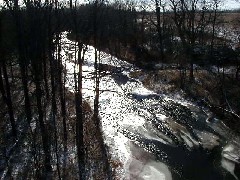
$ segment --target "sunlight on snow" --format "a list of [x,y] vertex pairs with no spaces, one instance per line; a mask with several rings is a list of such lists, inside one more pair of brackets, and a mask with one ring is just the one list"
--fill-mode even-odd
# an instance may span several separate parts
[[[147,139],[158,141],[164,144],[169,144],[173,143],[172,139],[159,131],[156,135],[155,131],[150,132],[147,118],[151,118],[151,114],[148,110],[148,107],[134,106],[138,100],[140,101],[146,97],[146,105],[149,103],[153,105],[156,103],[154,99],[148,98],[148,96],[158,97],[163,99],[165,104],[173,102],[189,108],[193,112],[193,116],[198,116],[194,113],[204,113],[204,117],[207,117],[207,111],[201,110],[194,104],[184,99],[180,92],[170,96],[164,95],[159,95],[145,88],[139,79],[132,79],[129,75],[130,71],[134,69],[132,65],[103,52],[98,52],[101,59],[100,63],[121,71],[116,74],[109,72],[102,77],[100,82],[99,113],[102,120],[102,127],[104,134],[105,142],[110,149],[110,153],[113,160],[119,160],[124,166],[116,170],[121,179],[138,179],[153,180],[161,179],[168,180],[172,179],[171,174],[168,168],[165,164],[148,157],[149,152],[146,157],[146,152],[141,152],[139,148],[132,146],[132,141],[126,137],[123,132],[124,129],[132,133],[138,138],[138,134]],[[176,122],[160,112],[155,114],[156,118],[163,123],[167,124],[177,137],[183,140],[189,149],[199,146],[200,142],[205,149],[211,149],[219,145],[219,137],[209,132],[194,130],[201,142],[196,141],[185,126]],[[94,94],[94,65],[95,51],[93,46],[87,46],[87,50],[84,57],[83,70],[83,96],[90,104],[93,108]],[[72,92],[74,92],[74,72],[78,72],[78,66],[74,64],[75,55],[73,45],[75,43],[67,39],[67,32],[62,33],[62,42],[63,46],[61,54],[63,59],[67,73],[66,87]],[[231,139],[222,152],[222,167],[235,176],[233,171],[235,166],[234,162],[239,163],[239,143],[235,143]],[[223,125],[218,123],[218,121],[211,122],[213,123],[208,122],[208,126],[218,133],[226,137],[234,137],[224,134],[227,130]],[[153,143],[150,148],[155,148]],[[137,108],[136,111],[132,109]]]
[[[105,135],[107,145],[110,147],[110,152],[114,159],[119,159],[124,165],[123,169],[118,170],[119,175],[123,175],[128,176],[126,170],[129,169],[129,165],[134,159],[131,154],[130,143],[129,139],[119,132],[119,127],[126,125],[131,126],[141,126],[145,123],[145,119],[133,113],[124,113],[128,106],[128,103],[132,103],[125,100],[127,92],[124,91],[124,86],[128,86],[129,90],[131,85],[133,89],[133,93],[143,94],[145,95],[154,93],[141,86],[135,87],[137,82],[132,85],[128,83],[121,86],[118,85],[111,77],[107,76],[102,78],[100,85],[100,89],[103,90],[100,96],[100,113],[102,120],[103,131]],[[83,67],[83,90],[82,90],[84,98],[89,100],[91,105],[93,105],[94,91],[94,81],[91,77],[94,71],[94,47],[90,46],[87,46],[87,50],[85,56],[85,61]],[[66,38],[67,33],[65,32],[62,34],[63,38],[63,46],[62,51],[63,63],[66,64],[67,76],[66,87],[72,92],[74,92],[74,68],[77,73],[79,67],[74,65],[74,55],[71,60],[67,58],[69,53],[74,54],[74,53],[70,51],[70,45],[75,44]],[[156,179],[160,177],[163,179],[170,179],[172,178],[165,178],[164,172],[168,172],[168,177],[170,177],[170,173],[166,166],[163,167],[163,163],[155,163],[149,164],[145,164],[143,170],[140,175],[144,179]],[[105,53],[101,53],[101,63],[112,65],[117,67],[126,66],[130,68],[131,65],[125,62],[116,59]],[[124,71],[123,74],[128,75],[128,71]],[[69,51],[63,51],[67,49]],[[162,168],[164,171],[162,172]]]

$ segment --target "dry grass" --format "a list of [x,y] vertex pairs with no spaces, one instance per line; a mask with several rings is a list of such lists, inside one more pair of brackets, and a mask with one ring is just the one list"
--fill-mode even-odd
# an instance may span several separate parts
[[141,77],[142,81],[144,86],[158,93],[166,93],[173,92],[178,90],[179,80],[179,72],[175,70],[161,70],[157,71],[147,72],[142,71],[132,72],[131,71],[130,76],[134,78],[138,78]]
[[234,25],[238,24],[239,26],[239,23],[240,13],[223,13],[222,16],[221,16],[225,23],[229,23],[233,25]]
[[[198,102],[208,102],[211,106],[216,107],[223,107],[231,111],[232,109],[236,114],[240,114],[240,82],[235,79],[231,76],[225,75],[224,81],[221,74],[217,74],[211,73],[206,70],[200,70],[194,71],[194,75],[195,79],[193,83],[189,81],[189,71],[186,71],[186,75],[183,88],[181,88],[181,79],[180,75],[179,70],[173,69],[168,69],[166,70],[158,70],[150,72],[139,71],[130,73],[130,76],[134,78],[140,78],[142,81],[144,86],[158,93],[168,94],[171,93],[176,93],[183,90],[186,97]],[[213,109],[214,112],[224,120],[227,125],[238,132],[240,132],[238,128],[238,123],[240,125],[239,119],[237,119],[228,114],[222,114],[223,112],[216,109]]]

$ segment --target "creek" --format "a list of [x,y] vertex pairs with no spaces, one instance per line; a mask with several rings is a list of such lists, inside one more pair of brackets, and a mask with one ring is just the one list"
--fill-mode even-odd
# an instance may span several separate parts
[[[240,137],[223,124],[221,120],[215,118],[209,122],[208,118],[211,113],[208,109],[188,100],[183,98],[180,94],[158,94],[144,87],[141,81],[142,76],[136,78],[132,78],[129,73],[139,71],[137,67],[103,52],[98,52],[100,59],[100,66],[103,70],[100,82],[100,88],[99,111],[105,142],[109,149],[112,159],[122,163],[122,167],[117,167],[117,173],[120,179],[153,180],[165,179],[168,180],[172,179],[176,180],[181,179],[206,180],[239,179],[240,172],[235,171],[235,166],[240,164]],[[87,50],[84,57],[83,72],[83,98],[93,106],[94,92],[94,81],[93,77],[94,67],[94,47],[90,46],[86,46]],[[62,33],[62,50],[61,54],[63,58],[67,73],[66,87],[74,93],[74,72],[77,68],[74,64],[75,51],[74,42],[67,39],[67,32]]]

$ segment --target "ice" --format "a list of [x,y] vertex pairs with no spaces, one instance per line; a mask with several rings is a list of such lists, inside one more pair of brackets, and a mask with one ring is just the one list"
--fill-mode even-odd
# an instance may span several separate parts
[[212,149],[216,146],[220,145],[219,141],[219,137],[211,133],[205,131],[201,131],[195,130],[195,131],[200,139],[201,141],[201,145],[202,143],[203,148],[208,149]]
[[133,94],[146,95],[157,94],[155,93],[154,92],[149,90],[144,87],[138,87],[140,88],[136,88],[133,92]]
[[[121,162],[124,166],[117,169],[117,174],[120,179],[149,179],[153,180],[157,179],[170,180],[172,179],[171,174],[168,167],[163,163],[156,161],[153,157],[149,157],[149,153],[142,152],[136,147],[132,147],[133,142],[124,136],[122,132],[123,128],[135,131],[144,137],[150,140],[155,140],[165,144],[169,144],[173,143],[170,137],[160,133],[149,132],[146,126],[147,122],[144,117],[151,116],[151,114],[144,108],[140,108],[137,113],[132,110],[131,109],[136,102],[128,95],[146,96],[150,95],[159,96],[156,93],[144,87],[139,79],[131,79],[128,74],[135,68],[130,64],[120,60],[106,53],[97,51],[100,56],[102,64],[110,65],[121,70],[120,78],[129,78],[124,82],[120,82],[111,72],[101,77],[100,84],[99,111],[105,142],[109,149],[112,158]],[[83,90],[82,90],[84,99],[88,101],[93,108],[95,84],[93,77],[94,73],[95,50],[93,46],[87,46],[87,50],[85,54],[83,66]],[[75,43],[67,39],[66,32],[62,34],[63,42],[63,47],[61,52],[67,73],[66,87],[72,92],[74,92],[74,72],[78,72],[78,66],[74,65],[75,54],[74,51],[67,51],[67,49],[73,49],[72,47]],[[173,120],[171,120],[164,114],[159,113],[155,114],[158,120],[166,122],[176,135],[185,142],[185,143],[190,149],[199,145],[199,142],[194,139],[188,131],[185,126],[177,123]],[[222,158],[222,166],[228,171],[232,173],[237,162],[239,163],[239,146],[231,142],[223,149]],[[193,112],[197,113],[202,112],[195,104],[185,99],[182,92],[170,95],[159,95],[165,101],[172,101],[187,107]],[[219,137],[209,132],[194,130],[197,134],[204,148],[211,149],[219,145]],[[217,126],[214,124],[209,124],[210,127],[219,133],[226,130],[226,128]],[[224,137],[229,137],[225,133]]]
[[149,163],[144,166],[142,171],[139,176],[143,178],[145,180],[172,180],[171,174],[167,166],[166,165],[162,163],[151,162]]
[[[236,144],[232,143],[229,143],[229,144],[225,146],[222,152],[222,156],[226,159],[228,159],[228,160],[233,162],[240,163],[239,153],[240,155],[239,147],[238,147],[237,146]],[[239,143],[238,145],[239,146]]]
[[[120,86],[110,77],[112,76],[102,77],[100,84],[100,109],[99,109],[102,121],[102,127],[104,134],[105,138],[105,142],[110,148],[110,153],[114,159],[120,160],[123,165],[123,169],[118,169],[118,172],[121,179],[127,178],[129,171],[127,174],[127,169],[129,168],[129,164],[132,160],[132,152],[130,148],[130,140],[121,133],[119,127],[126,126],[138,126],[140,127],[144,125],[145,119],[133,113],[124,113],[127,108],[129,103],[126,99],[127,92],[124,91],[124,88],[128,87],[129,89],[133,88],[132,92],[137,94],[146,95],[153,94],[153,92],[145,88],[141,85],[136,87],[139,83],[136,82],[132,84],[127,83],[127,84]],[[83,90],[82,90],[84,98],[89,100],[93,106],[94,90],[94,80],[92,77],[94,70],[95,51],[93,46],[87,46],[87,50],[85,54],[85,58],[83,66]],[[67,39],[67,34],[65,31],[62,35],[63,41],[63,46],[61,53],[63,58],[63,62],[67,71],[67,76],[66,87],[72,92],[74,92],[74,72],[78,73],[78,66],[73,63],[75,57],[74,53],[65,50],[70,48],[75,44]],[[157,165],[161,163],[158,163],[146,165],[142,174],[143,179],[153,179],[161,176],[165,179],[165,175]],[[106,64],[118,67],[124,66],[131,70],[132,66],[128,63],[122,61],[105,53],[100,52],[101,62],[102,64]],[[123,73],[128,76],[129,72],[125,70]],[[65,57],[70,57],[73,59],[68,59]],[[168,172],[168,176],[170,176],[170,172]],[[165,166],[165,171],[167,168]]]
[[221,164],[223,168],[224,168],[228,171],[234,176],[236,180],[238,180],[238,179],[234,172],[235,167],[235,163],[234,163],[231,161],[227,159],[223,158],[222,159]]

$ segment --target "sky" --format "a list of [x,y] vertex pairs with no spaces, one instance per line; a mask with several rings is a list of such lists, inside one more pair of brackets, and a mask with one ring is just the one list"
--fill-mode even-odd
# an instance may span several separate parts
[[[223,4],[222,9],[240,9],[240,0],[222,0],[223,3],[224,1],[224,6]],[[4,4],[3,3],[3,0],[0,0],[0,5]],[[83,1],[85,0],[76,0],[79,2]],[[135,0],[137,1],[139,0]]]
[[226,0],[225,4],[223,8],[224,9],[240,9],[240,1],[236,2],[236,0]]

